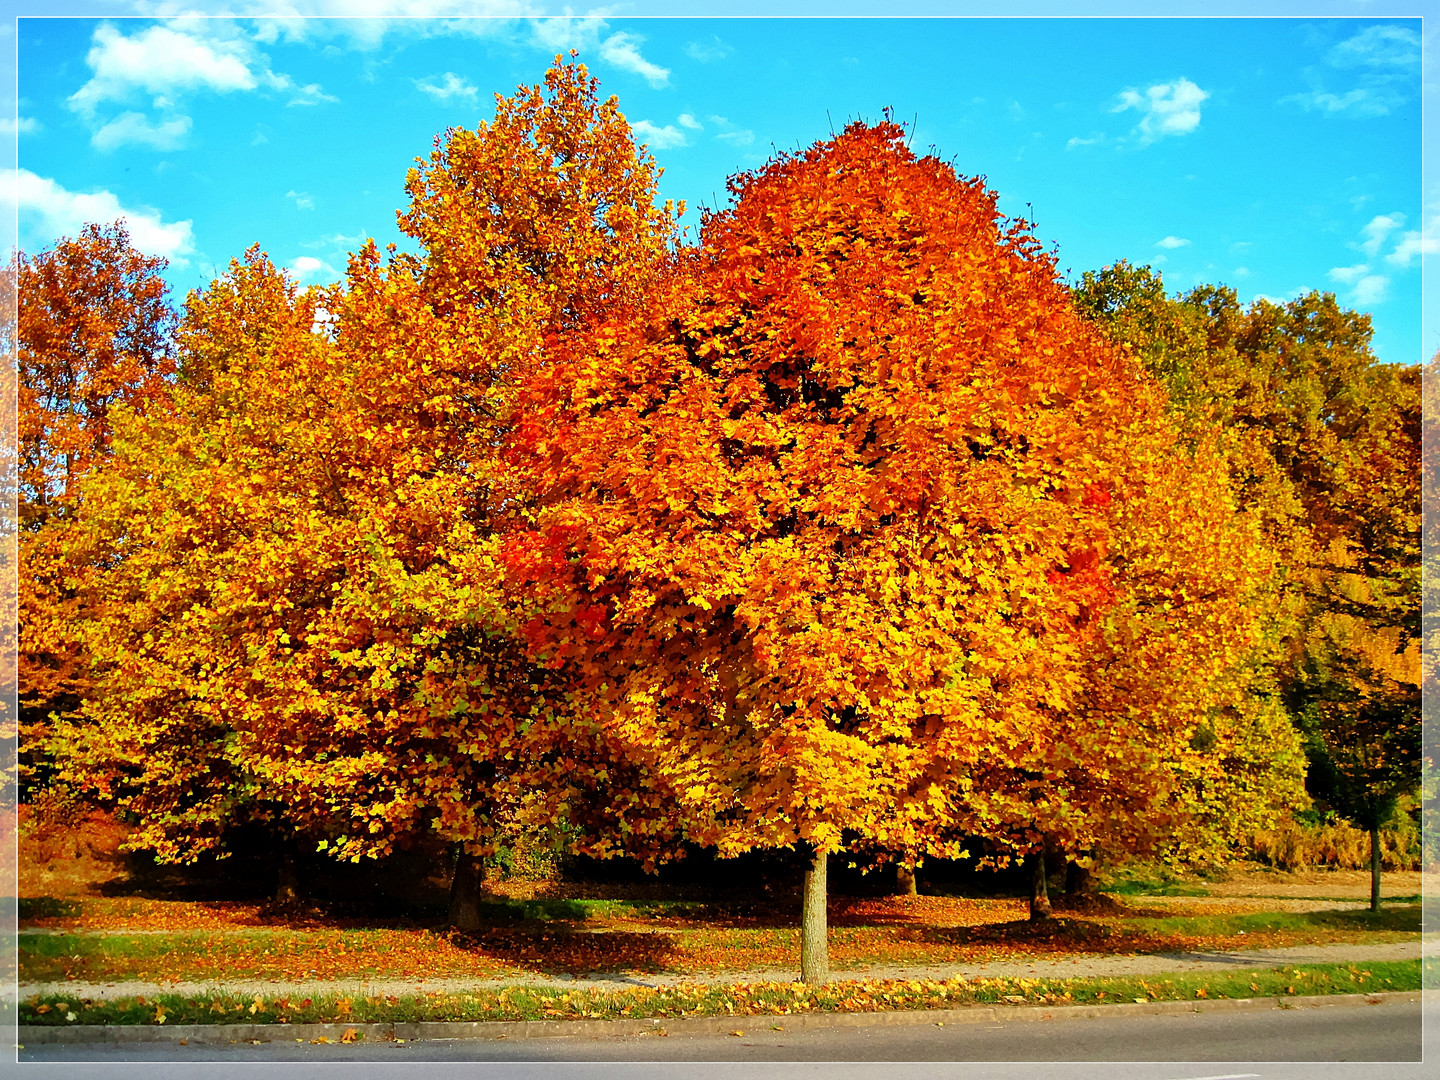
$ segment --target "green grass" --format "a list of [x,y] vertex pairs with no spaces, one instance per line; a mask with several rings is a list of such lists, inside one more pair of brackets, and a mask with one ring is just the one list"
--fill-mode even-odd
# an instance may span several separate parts
[[1348,932],[1417,933],[1421,930],[1421,906],[1416,903],[1383,906],[1378,913],[1365,910],[1336,910],[1312,912],[1267,912],[1236,914],[1192,915],[1157,917],[1127,917],[1123,925],[1138,932],[1196,935],[1211,937],[1229,936],[1241,933],[1305,932],[1323,930]]
[[583,921],[595,918],[697,918],[724,914],[721,906],[695,901],[592,899],[537,899],[527,900],[493,899],[483,901],[478,905],[482,920],[505,921]]
[[[18,954],[22,979],[34,981],[60,980],[71,974],[112,977],[143,964],[144,969],[159,973],[202,972],[192,977],[215,978],[228,968],[240,977],[259,960],[269,966],[297,962],[318,950],[367,958],[383,956],[388,946],[403,936],[387,930],[302,930],[257,928],[220,931],[209,929],[132,935],[123,931],[100,933],[20,933]],[[368,967],[356,967],[356,975],[369,974]]]
[[1293,966],[1273,969],[1182,974],[1144,978],[925,980],[852,980],[815,988],[796,983],[760,983],[725,986],[686,985],[670,988],[631,988],[613,991],[513,987],[398,997],[318,995],[309,998],[220,994],[192,997],[171,994],[90,1001],[61,994],[37,995],[20,1002],[19,1022],[26,1026],[266,1023],[391,1023],[429,1021],[656,1018],[702,1016],[769,1017],[818,1012],[858,1012],[950,1008],[974,1005],[1066,1005],[1147,1001],[1302,996],[1413,990],[1421,988],[1420,960]]
[[1103,891],[1125,897],[1146,896],[1182,896],[1197,897],[1210,895],[1209,890],[1203,886],[1173,882],[1162,882],[1151,880],[1125,880],[1106,887]]
[[1165,896],[1206,896],[1210,893],[1203,883],[1181,877],[1165,867],[1140,865],[1120,869],[1104,876],[1100,886],[1102,891],[1122,896],[1160,895]]

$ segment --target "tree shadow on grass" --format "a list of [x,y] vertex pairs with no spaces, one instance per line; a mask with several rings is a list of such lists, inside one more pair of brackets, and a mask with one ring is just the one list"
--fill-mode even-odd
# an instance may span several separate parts
[[35,919],[62,919],[79,917],[82,912],[82,902],[74,899],[45,896],[18,897],[18,917],[22,922]]
[[1148,928],[1081,918],[1057,916],[1039,921],[1021,920],[967,927],[930,927],[898,932],[899,939],[984,954],[996,949],[1017,950],[1023,953],[1066,955],[1082,952],[1105,953],[1161,953],[1185,947],[1175,936]]
[[972,926],[950,927],[918,927],[908,931],[902,928],[897,934],[898,939],[962,948],[969,947],[983,948],[1004,945],[1074,949],[1078,947],[1099,947],[1128,935],[1104,924],[1082,919],[1053,917],[1040,921],[1016,920]]
[[510,927],[492,928],[472,933],[455,932],[450,935],[451,945],[476,957],[524,968],[548,976],[586,975],[631,972],[659,973],[672,970],[692,959],[669,934],[619,931],[577,931],[568,927],[550,926],[539,932]]

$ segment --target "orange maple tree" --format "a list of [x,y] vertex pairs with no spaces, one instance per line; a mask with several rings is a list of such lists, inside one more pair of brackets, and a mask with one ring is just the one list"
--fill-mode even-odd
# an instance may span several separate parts
[[[1047,255],[1024,222],[1005,222],[984,184],[907,150],[899,126],[851,124],[842,135],[733,180],[734,208],[705,218],[698,256],[641,317],[554,341],[527,386],[510,453],[537,505],[532,525],[509,536],[503,554],[514,586],[543,607],[523,629],[538,660],[572,678],[576,693],[615,739],[667,781],[691,839],[726,853],[798,844],[810,852],[802,970],[823,979],[824,855],[851,844],[908,853],[959,854],[963,835],[987,837],[1010,851],[1034,850],[1048,831],[1082,846],[1102,827],[1090,812],[1123,792],[1134,799],[1130,830],[1164,795],[1165,759],[1196,730],[1204,680],[1223,668],[1248,635],[1237,605],[1246,584],[1245,536],[1205,460],[1184,457],[1162,412],[1163,395],[1137,364],[1076,315]],[[1096,661],[1123,666],[1126,681],[1107,682]]]

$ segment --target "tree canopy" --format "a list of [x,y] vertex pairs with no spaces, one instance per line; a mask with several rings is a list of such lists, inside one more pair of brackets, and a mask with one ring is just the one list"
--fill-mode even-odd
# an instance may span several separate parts
[[863,125],[732,181],[734,207],[706,218],[696,259],[641,319],[555,341],[526,393],[513,451],[523,488],[537,495],[533,526],[508,535],[503,553],[514,587],[540,599],[544,611],[523,628],[535,658],[570,677],[575,692],[625,746],[668,780],[690,837],[725,852],[802,844],[822,853],[850,845],[907,853],[959,854],[966,838],[987,839],[1002,852],[1034,851],[1048,833],[1078,851],[1104,837],[1127,848],[1153,846],[1186,812],[1175,763],[1205,772],[1188,748],[1209,716],[1227,705],[1225,681],[1259,641],[1251,602],[1270,566],[1250,523],[1236,517],[1219,457],[1181,447],[1156,383],[1077,312],[1026,222],[1004,222],[984,184],[909,152],[897,124]]
[[1418,778],[1420,677],[1420,368],[1378,364],[1371,350],[1369,317],[1340,307],[1332,294],[1310,293],[1281,306],[1262,300],[1242,309],[1232,289],[1207,286],[1170,299],[1157,273],[1123,263],[1083,277],[1075,292],[1079,306],[1130,347],[1171,391],[1172,408],[1191,432],[1214,432],[1230,461],[1231,485],[1239,505],[1254,515],[1278,557],[1273,628],[1276,691],[1306,737],[1311,792],[1365,828],[1376,827]]
[[155,262],[132,252],[121,230],[96,228],[21,267],[23,515],[28,527],[26,640],[74,699],[34,741],[53,751],[59,777],[121,807],[139,824],[134,842],[175,861],[219,851],[240,820],[350,859],[386,853],[429,831],[479,857],[506,820],[565,821],[582,851],[660,861],[695,843],[732,855],[755,848],[800,848],[822,883],[825,854],[845,849],[905,860],[967,853],[1002,862],[1048,850],[1211,852],[1300,796],[1297,720],[1335,756],[1347,723],[1390,732],[1385,762],[1407,761],[1418,583],[1418,381],[1373,363],[1366,320],[1322,295],[1244,310],[1219,286],[1169,299],[1157,274],[1118,263],[1068,289],[1028,222],[1005,220],[985,183],[910,149],[898,124],[860,124],[730,181],[731,206],[705,214],[696,244],[683,243],[654,162],[574,58],[497,105],[493,122],[445,132],[409,175],[399,223],[418,253],[362,247],[337,286],[301,288],[255,248],[171,315]]

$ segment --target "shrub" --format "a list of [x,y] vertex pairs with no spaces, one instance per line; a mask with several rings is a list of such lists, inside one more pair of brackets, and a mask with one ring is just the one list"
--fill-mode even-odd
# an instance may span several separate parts
[[[1250,836],[1248,857],[1284,870],[1302,870],[1307,868],[1366,869],[1370,866],[1370,846],[1369,833],[1342,821],[1322,818],[1308,822],[1293,816],[1283,819],[1273,830],[1259,831]],[[1390,824],[1380,830],[1381,864],[1384,870],[1416,870],[1420,864],[1420,843],[1419,830],[1406,802]]]

